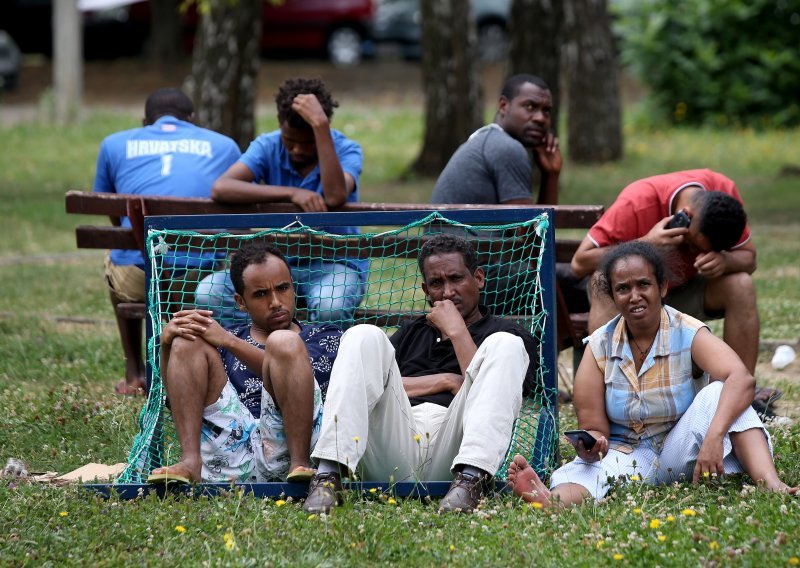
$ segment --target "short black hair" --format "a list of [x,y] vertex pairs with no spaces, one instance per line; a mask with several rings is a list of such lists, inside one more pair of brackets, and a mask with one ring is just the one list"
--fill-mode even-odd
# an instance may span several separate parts
[[296,96],[300,94],[311,94],[315,95],[329,120],[331,119],[334,113],[334,108],[339,106],[338,102],[333,99],[330,92],[321,79],[289,78],[279,89],[275,98],[279,124],[286,124],[293,128],[307,130],[312,127],[298,114],[292,108],[292,104]]
[[613,298],[613,293],[611,285],[611,273],[614,269],[617,263],[626,258],[633,256],[639,256],[651,266],[659,288],[664,283],[666,276],[666,270],[664,261],[661,255],[653,245],[640,241],[631,241],[619,245],[608,251],[604,256],[600,268],[600,280],[599,284],[606,293]]
[[446,233],[441,233],[429,239],[422,247],[418,256],[418,265],[420,272],[424,279],[424,262],[429,256],[453,253],[457,253],[461,254],[465,265],[472,274],[479,267],[476,253],[471,243],[462,237]]
[[286,265],[291,278],[291,269],[286,259],[281,251],[274,246],[261,241],[250,241],[237,250],[232,253],[230,260],[230,276],[236,293],[242,296],[244,293],[243,273],[248,266],[265,262],[267,257],[271,255],[278,258]]
[[693,202],[696,207],[700,233],[708,239],[713,251],[717,252],[728,250],[738,243],[742,236],[747,222],[747,216],[741,203],[731,195],[718,191],[698,191],[693,197]]
[[540,88],[541,89],[549,91],[550,89],[546,82],[538,76],[530,74],[518,74],[508,78],[504,84],[500,95],[510,101],[511,100],[518,95],[520,88],[526,83],[530,83]]
[[162,116],[173,116],[178,119],[186,121],[190,119],[194,111],[193,105],[191,100],[182,90],[172,87],[158,89],[148,96],[145,105],[145,124],[152,124]]

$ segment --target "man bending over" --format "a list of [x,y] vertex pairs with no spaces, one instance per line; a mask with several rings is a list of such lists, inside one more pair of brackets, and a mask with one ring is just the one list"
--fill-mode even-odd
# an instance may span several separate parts
[[182,460],[176,464],[154,470],[148,482],[184,481],[230,481],[245,482],[282,480],[307,481],[313,473],[309,463],[309,452],[319,434],[323,398],[339,345],[340,330],[332,325],[306,326],[294,319],[295,293],[288,264],[279,251],[262,243],[249,243],[232,256],[230,272],[238,308],[250,316],[252,323],[225,330],[215,321],[208,310],[188,310],[177,312],[161,333],[161,367],[182,452]]

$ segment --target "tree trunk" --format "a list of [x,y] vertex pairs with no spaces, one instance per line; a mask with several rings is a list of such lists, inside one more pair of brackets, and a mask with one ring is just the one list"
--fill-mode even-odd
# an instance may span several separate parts
[[568,98],[568,145],[569,157],[576,162],[593,163],[620,160],[623,152],[618,70],[610,17],[608,13],[606,0],[567,0],[564,5],[567,42],[565,52]]
[[411,169],[422,175],[435,176],[439,174],[459,145],[465,141],[471,133],[483,124],[483,105],[478,65],[477,38],[469,0],[421,0],[422,24],[422,75],[426,101],[425,114],[425,131],[423,147]]
[[82,18],[77,6],[77,0],[56,0],[53,7],[52,17],[53,41],[53,75],[55,116],[57,123],[68,123],[76,121],[80,113],[83,85]]
[[194,51],[191,83],[190,87],[195,105],[195,117],[197,124],[230,136],[243,151],[255,137],[255,109],[261,28],[261,0],[208,0],[209,10],[202,17]]
[[159,65],[171,64],[181,59],[183,55],[181,40],[181,17],[179,8],[182,0],[150,0],[150,36],[148,46],[148,54],[152,63]]
[[539,76],[549,85],[553,100],[552,129],[557,132],[558,126],[558,114],[560,98],[560,74],[563,22],[564,14],[561,0],[513,0],[510,16],[510,39],[509,76],[517,74],[527,73]]

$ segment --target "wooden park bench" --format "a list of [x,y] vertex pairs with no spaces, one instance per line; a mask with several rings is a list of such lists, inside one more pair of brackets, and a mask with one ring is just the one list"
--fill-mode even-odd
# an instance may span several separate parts
[[[78,248],[144,250],[144,217],[150,215],[168,216],[185,215],[276,213],[301,213],[300,208],[290,203],[222,204],[209,199],[145,196],[69,191],[65,196],[67,213],[106,216],[112,218],[112,224],[82,225],[76,227],[76,240]],[[588,313],[570,313],[560,288],[556,285],[557,319],[556,338],[559,351],[571,347],[580,347],[587,332]],[[519,205],[447,205],[388,203],[348,203],[335,210],[341,212],[438,210],[443,211],[461,209],[520,209]],[[558,229],[588,229],[601,217],[604,207],[597,205],[561,205],[554,207],[554,226]],[[580,239],[567,239],[556,237],[556,263],[569,263],[579,243]],[[145,318],[145,305],[138,303],[122,303],[117,308],[118,314],[128,319]],[[127,215],[131,220],[132,228],[120,227],[120,219]]]

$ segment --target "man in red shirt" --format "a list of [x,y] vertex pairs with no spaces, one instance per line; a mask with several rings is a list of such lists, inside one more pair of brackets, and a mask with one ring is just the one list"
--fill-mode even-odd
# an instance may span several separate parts
[[[721,174],[707,169],[676,172],[638,180],[627,186],[583,240],[571,262],[572,272],[580,278],[595,273],[589,288],[590,301],[589,332],[593,331],[616,315],[616,309],[608,296],[596,289],[597,269],[608,247],[634,240],[646,241],[660,248],[669,269],[669,291],[664,303],[701,320],[725,318],[723,339],[740,355],[750,372],[754,374],[758,350],[759,324],[754,283],[751,275],[756,268],[756,250],[752,241],[740,195],[733,181]],[[680,211],[688,217],[688,226],[671,228],[670,224]]]

